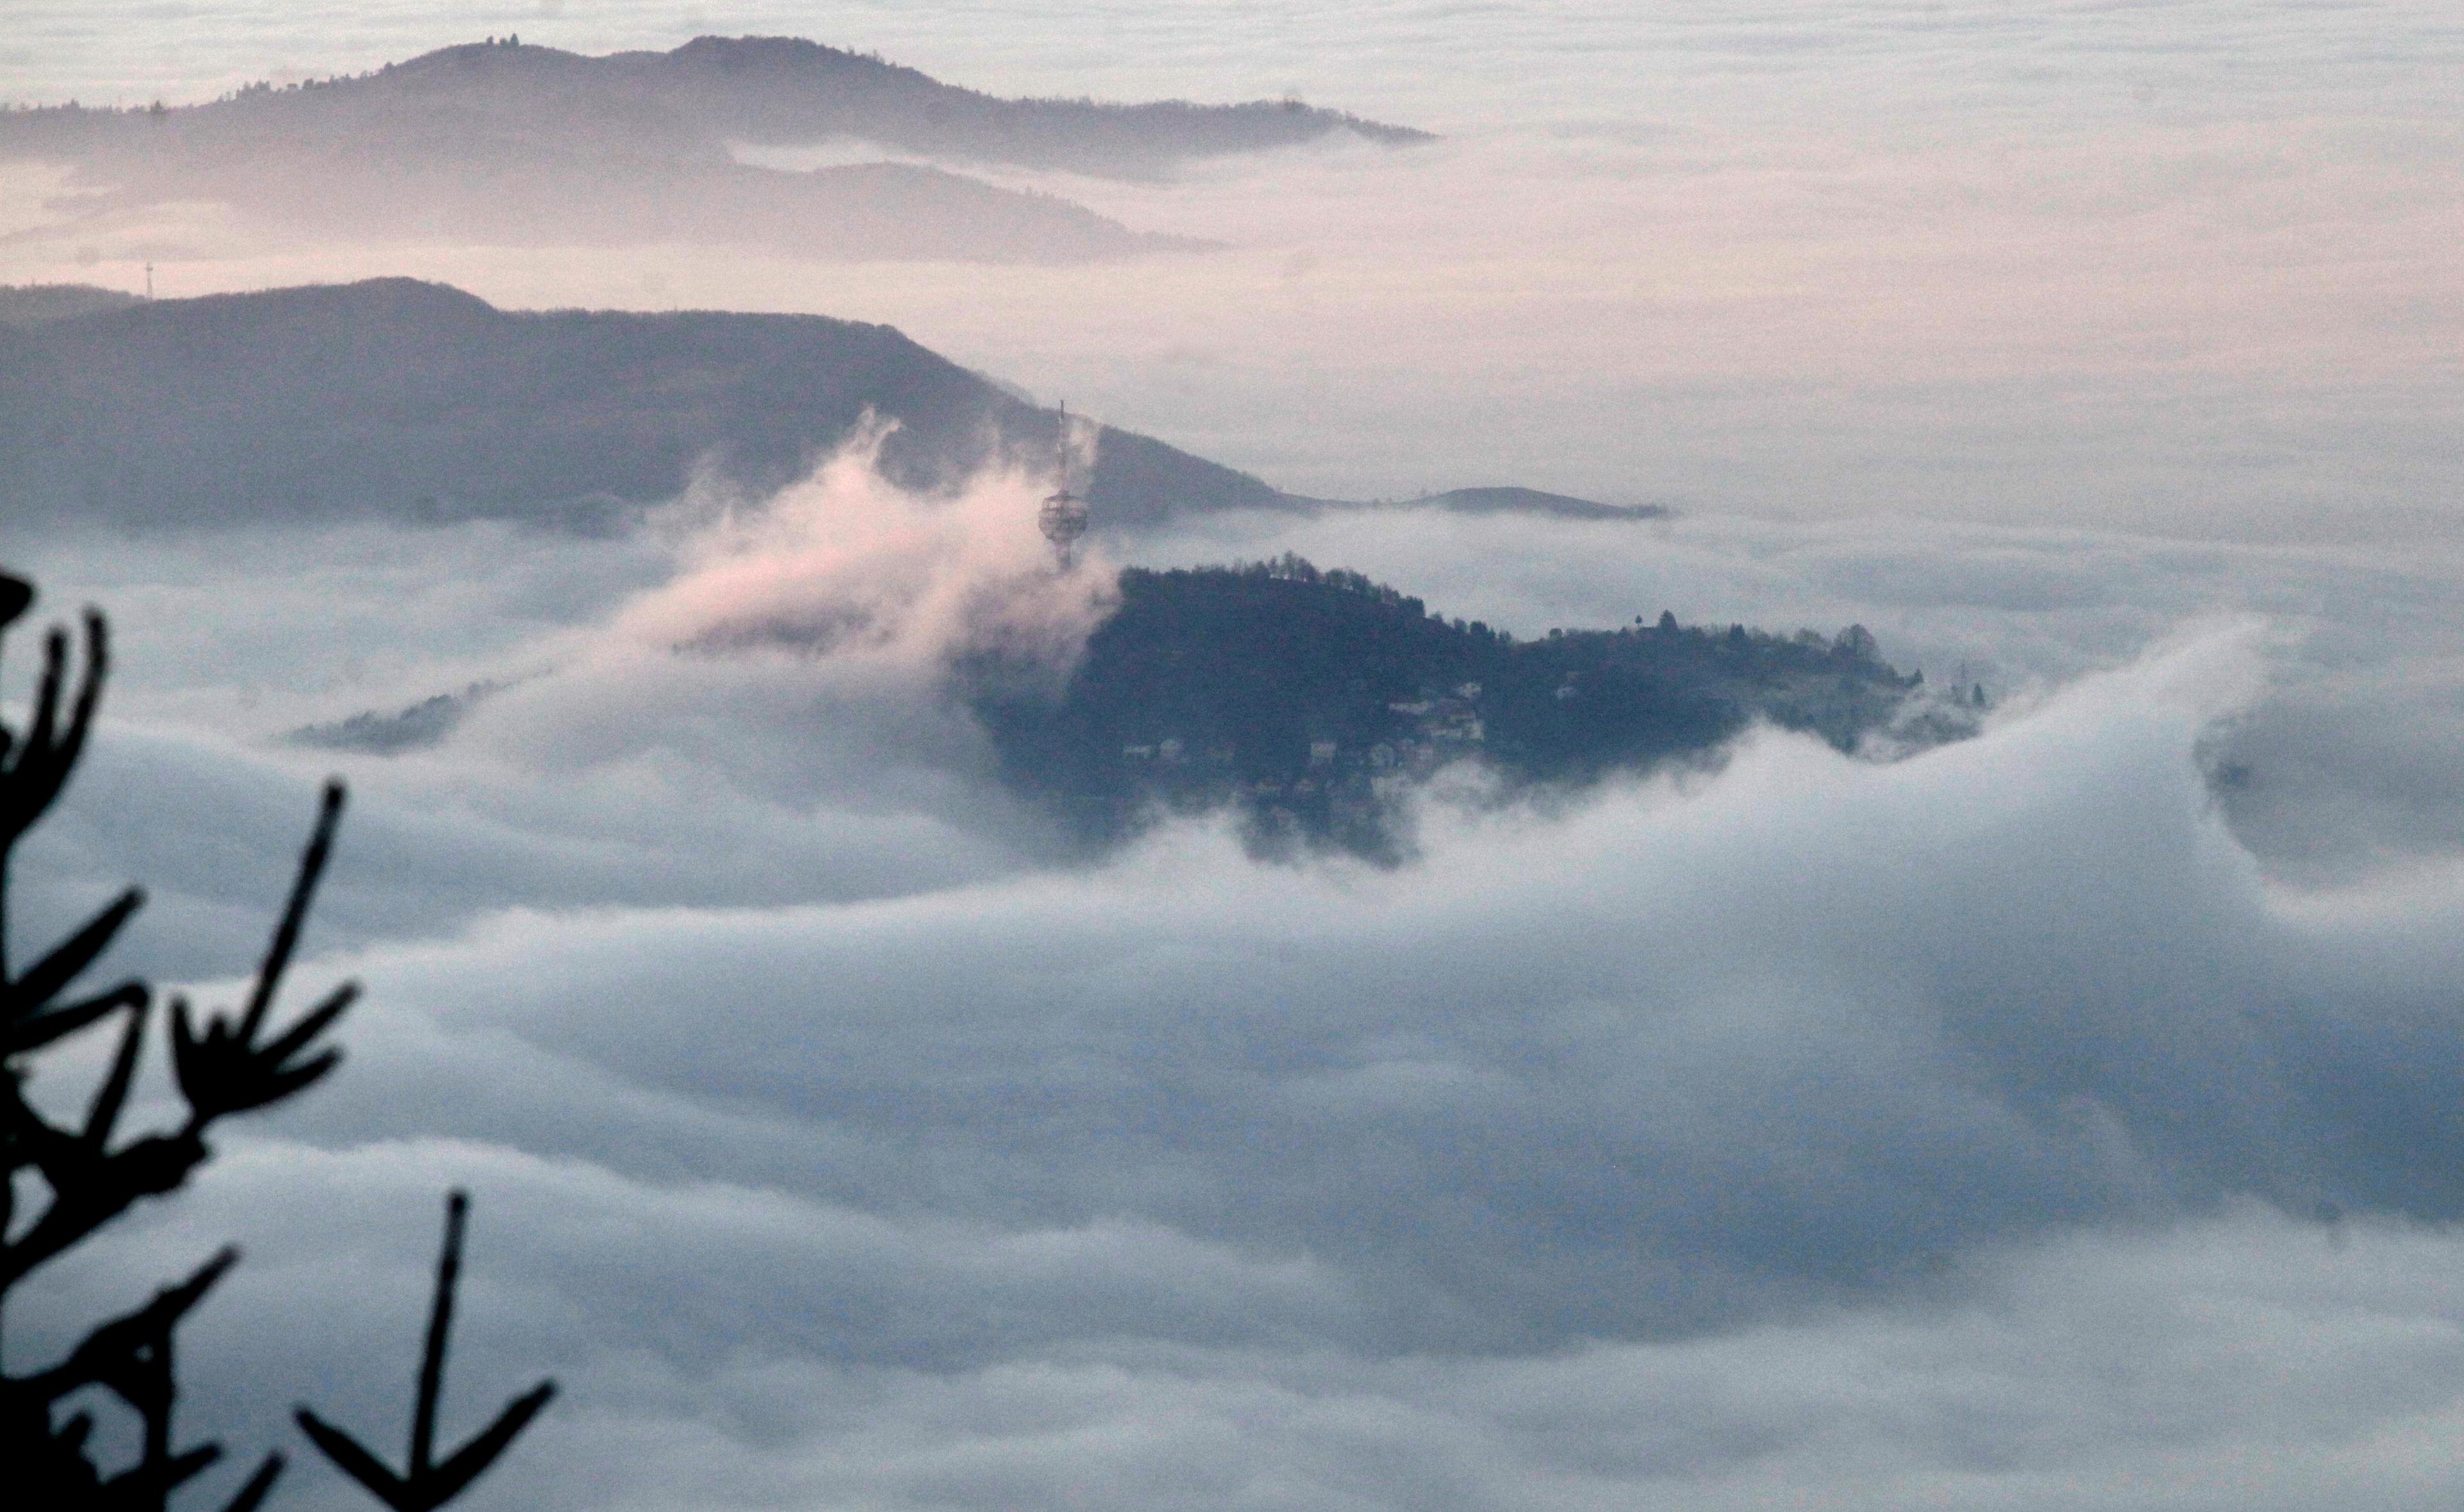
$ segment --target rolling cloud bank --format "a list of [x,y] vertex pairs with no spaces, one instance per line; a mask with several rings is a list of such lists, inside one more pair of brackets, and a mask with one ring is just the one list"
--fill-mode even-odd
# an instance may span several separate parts
[[[62,537],[28,565],[119,610],[129,669],[99,753],[29,858],[33,930],[132,875],[155,885],[127,965],[204,980],[245,965],[316,769],[339,758],[362,794],[317,925],[318,968],[376,987],[335,1086],[233,1141],[196,1190],[53,1279],[14,1323],[28,1348],[228,1234],[252,1256],[192,1335],[201,1428],[264,1440],[295,1382],[378,1422],[390,1377],[344,1363],[407,1350],[431,1192],[450,1180],[479,1193],[466,1389],[550,1367],[573,1392],[485,1492],[497,1505],[1142,1505],[1171,1495],[1229,1506],[1868,1503],[1925,1495],[2021,1505],[2135,1504],[2148,1495],[2436,1501],[2464,1375],[2455,1290],[2463,885],[2452,853],[2314,855],[2233,815],[2223,750],[2273,780],[2267,721],[2334,681],[2316,647],[2189,587],[2218,578],[2162,544],[1848,534],[1780,549],[1750,524],[1255,515],[1124,544],[1133,555],[1287,544],[1488,593],[1478,609],[1529,633],[1700,592],[1771,614],[1851,608],[1927,659],[1964,644],[2004,705],[1979,738],[1884,764],[1765,731],[1707,767],[1500,807],[1466,770],[1424,792],[1412,862],[1258,861],[1223,823],[1177,821],[1099,862],[1068,861],[1041,817],[1005,796],[946,676],[952,657],[995,643],[1063,664],[1106,606],[1103,564],[1055,577],[1030,526],[1038,478],[994,474],[945,499],[901,495],[857,446],[773,501],[689,496],[632,537],[508,549],[510,525],[292,530],[279,573],[247,533],[109,550]],[[498,686],[435,746],[395,757],[330,756],[279,742],[301,720],[481,680]],[[2277,563],[2273,593],[2364,596],[2387,572],[2326,557]],[[1601,532],[1653,533],[1669,585],[1602,568]],[[266,634],[307,603],[344,604],[323,643]],[[297,1505],[346,1505],[340,1483],[300,1476]],[[2418,626],[2401,669],[2438,664]]]

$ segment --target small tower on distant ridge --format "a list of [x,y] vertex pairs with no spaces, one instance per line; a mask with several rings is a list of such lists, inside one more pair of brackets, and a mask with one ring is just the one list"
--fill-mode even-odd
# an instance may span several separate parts
[[1070,490],[1071,460],[1068,418],[1065,402],[1060,408],[1056,448],[1056,476],[1058,490],[1044,500],[1038,514],[1038,528],[1053,548],[1058,568],[1066,573],[1073,565],[1075,545],[1089,529],[1089,511],[1087,500]]

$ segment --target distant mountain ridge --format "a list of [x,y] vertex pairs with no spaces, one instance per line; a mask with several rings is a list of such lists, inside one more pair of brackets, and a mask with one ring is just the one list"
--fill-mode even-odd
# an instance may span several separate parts
[[731,143],[794,146],[849,138],[957,163],[1055,168],[1118,178],[1157,178],[1189,160],[1285,146],[1343,132],[1392,145],[1428,140],[1425,133],[1291,102],[1104,104],[1089,100],[1005,100],[939,82],[913,69],[792,37],[704,37],[671,51],[593,56],[507,41],[452,46],[359,76],[281,87],[255,84],[209,104],[120,111],[61,106],[0,112],[0,159],[62,161],[76,167],[89,214],[185,198],[216,198],[267,220],[357,236],[561,244],[735,240],[773,243],[820,258],[946,258],[1042,262],[1114,257],[1199,245],[1185,238],[1138,233],[1065,199],[996,187],[937,167],[883,162],[794,172],[736,162]]
[[[702,464],[755,496],[790,481],[847,436],[868,410],[899,424],[881,453],[891,480],[925,492],[951,486],[997,456],[1049,458],[1059,419],[1013,387],[943,359],[890,327],[815,316],[729,312],[505,311],[446,284],[386,278],[158,301],[85,285],[0,286],[0,528],[180,529],[352,517],[425,522],[497,517],[565,531],[620,529],[645,506],[676,497]],[[1140,531],[1190,513],[1420,508],[1629,522],[1664,514],[1510,486],[1456,490],[1396,505],[1305,498],[1145,435],[1103,427],[1088,489],[1099,531]]]
[[1500,485],[1460,488],[1403,501],[1402,507],[1431,508],[1472,515],[1533,514],[1570,520],[1609,521],[1638,521],[1663,518],[1670,513],[1665,507],[1652,504],[1619,505],[1524,487]]
[[[578,84],[594,74],[627,97],[653,102],[715,139],[789,145],[849,137],[938,157],[1126,177],[1155,176],[1189,160],[1265,150],[1345,132],[1393,146],[1434,141],[1430,133],[1287,100],[1205,105],[1183,100],[1111,104],[1085,99],[1004,99],[940,82],[914,69],[799,38],[702,36],[669,53],[625,53],[598,58],[520,47],[510,53],[527,61],[534,53]],[[473,49],[442,50],[401,65],[397,72],[458,95],[469,88]]]
[[[749,492],[780,487],[847,436],[869,409],[900,424],[883,449],[884,471],[901,485],[927,490],[953,484],[1005,448],[1049,456],[1059,419],[887,327],[813,316],[715,313],[507,312],[445,285],[393,278],[131,304],[0,329],[0,527],[202,528],[235,523],[362,516],[401,520],[517,519],[554,528],[604,530],[681,491],[704,460]],[[1277,506],[1285,498],[1263,481],[1132,433],[1104,429],[1089,493],[1106,526],[1136,528],[1183,510]]]

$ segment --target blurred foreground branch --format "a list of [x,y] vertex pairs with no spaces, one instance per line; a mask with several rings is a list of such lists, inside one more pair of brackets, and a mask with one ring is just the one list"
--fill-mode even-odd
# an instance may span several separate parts
[[[174,1127],[121,1140],[119,1129],[152,1019],[153,990],[135,978],[80,995],[72,989],[143,902],[132,887],[20,971],[11,972],[7,924],[8,883],[15,844],[55,802],[85,748],[109,664],[106,623],[91,609],[84,616],[82,664],[72,690],[70,638],[57,627],[46,634],[43,669],[23,732],[0,721],[0,1324],[11,1291],[41,1266],[78,1246],[141,1200],[174,1192],[211,1154],[206,1137],[219,1120],[292,1099],[333,1071],[342,1053],[322,1039],[357,998],[358,985],[346,982],[281,1028],[274,1009],[333,843],[345,796],[329,781],[284,907],[243,1006],[198,1020],[184,998],[173,997],[168,1013],[174,1083],[187,1111]],[[145,1303],[96,1326],[59,1361],[23,1374],[10,1373],[0,1332],[0,1489],[11,1506],[80,1512],[165,1512],[173,1493],[222,1456],[218,1443],[178,1447],[175,1330],[238,1259],[228,1246]],[[435,1395],[441,1381],[464,1198],[454,1194],[408,1479],[429,1500],[401,1501],[361,1477],[394,1507],[438,1507],[488,1466],[553,1391],[543,1384],[441,1467],[429,1464]],[[106,1070],[76,1124],[54,1123],[25,1095],[33,1056],[74,1035],[116,1022],[119,1034]],[[92,1446],[93,1408],[114,1397],[138,1419],[136,1463],[106,1471]],[[270,1452],[223,1506],[225,1512],[254,1512],[283,1470],[283,1456]],[[0,572],[0,633],[32,606],[32,587]],[[346,1440],[302,1413],[302,1421],[328,1454]],[[21,1198],[41,1199],[21,1215]]]
[[448,1195],[446,1229],[429,1324],[418,1380],[406,1473],[397,1475],[356,1440],[302,1406],[296,1411],[297,1421],[314,1443],[338,1466],[396,1512],[431,1512],[453,1499],[494,1461],[556,1392],[555,1382],[547,1379],[508,1404],[494,1423],[439,1463],[433,1453],[434,1429],[459,1270],[468,1203],[467,1193],[456,1190]]

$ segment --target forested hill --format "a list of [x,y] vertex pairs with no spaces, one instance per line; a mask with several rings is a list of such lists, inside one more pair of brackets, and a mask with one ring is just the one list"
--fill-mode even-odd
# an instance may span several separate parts
[[790,145],[853,139],[932,157],[1131,177],[1155,176],[1187,160],[1258,151],[1342,133],[1395,146],[1432,141],[1430,133],[1287,100],[1207,105],[1182,100],[1107,102],[1084,99],[1004,99],[941,81],[911,67],[798,37],[706,35],[665,53],[642,51],[592,56],[498,38],[447,47],[363,74],[283,85],[256,84],[209,103],[121,111],[57,106],[0,116],[0,146],[71,156],[160,151],[166,140],[187,151],[258,150],[284,138],[333,146],[390,145],[404,155],[426,152],[500,164],[508,154],[533,150],[571,160],[592,153],[610,161],[723,160],[728,143]]
[[82,219],[142,217],[156,204],[212,202],[280,234],[563,247],[683,242],[768,244],[808,260],[923,259],[1050,264],[1167,254],[1201,245],[1182,236],[1133,230],[1057,194],[989,183],[962,169],[1001,165],[1126,178],[1162,177],[1181,163],[1344,135],[1396,145],[1426,135],[1290,101],[1226,104],[997,99],[875,58],[791,37],[704,37],[672,51],[591,56],[506,39],[453,46],[358,76],[248,87],[209,103],[121,110],[60,105],[0,110],[0,158],[68,167]]
[[[675,497],[705,459],[754,493],[785,483],[851,431],[868,407],[901,425],[884,448],[884,470],[899,483],[925,489],[955,481],[1002,445],[1048,457],[1058,419],[886,326],[807,316],[737,313],[507,312],[444,285],[396,278],[200,299],[129,303],[0,328],[0,529],[64,523],[137,528],[356,516],[438,521],[495,516],[568,528],[609,528],[640,506]],[[1089,492],[1107,528],[1150,524],[1176,511],[1274,504],[1282,497],[1262,481],[1132,433],[1104,431]]]
[[1412,780],[1457,759],[1478,755],[1512,782],[1577,782],[1708,750],[1756,719],[1813,733],[1844,749],[1887,725],[1917,741],[1951,738],[1973,727],[1965,704],[1924,698],[1921,674],[1903,676],[1882,660],[1864,629],[1781,635],[1736,627],[1681,626],[1669,615],[1607,631],[1556,632],[1533,640],[1435,614],[1420,601],[1345,570],[1323,571],[1289,555],[1280,562],[1227,568],[1124,571],[1118,610],[1091,635],[1082,661],[1058,698],[1006,688],[995,669],[975,669],[974,705],[993,736],[1009,782],[1059,809],[1087,836],[1113,838],[1157,810],[1238,806],[1262,834],[1310,835],[1374,855],[1392,850],[1398,799]]

